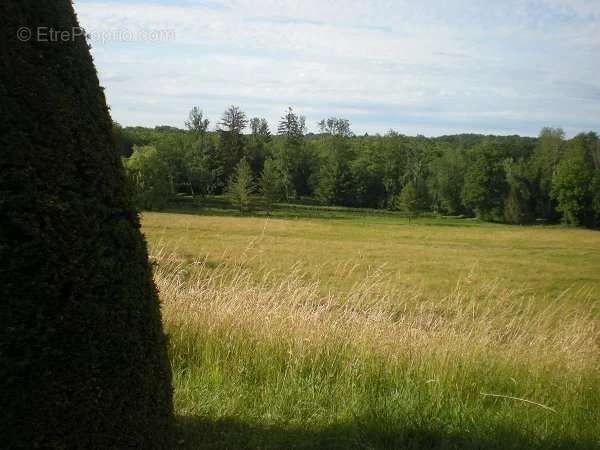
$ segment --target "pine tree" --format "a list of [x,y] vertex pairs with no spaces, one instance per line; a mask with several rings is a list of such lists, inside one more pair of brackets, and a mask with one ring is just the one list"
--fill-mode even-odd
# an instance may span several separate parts
[[396,206],[400,211],[405,211],[408,215],[409,223],[411,223],[412,218],[418,214],[420,210],[419,205],[419,200],[417,190],[414,182],[410,182],[406,185],[405,185],[401,192],[397,197]]
[[304,116],[299,116],[294,112],[292,107],[289,107],[287,113],[281,117],[278,127],[278,134],[287,137],[288,142],[294,145],[299,145],[301,142],[306,130],[306,120]]
[[250,207],[250,196],[254,189],[252,170],[246,159],[245,158],[240,160],[234,171],[229,183],[228,190],[229,195],[232,202],[240,211],[241,214]]
[[[157,294],[153,281],[145,244],[113,138],[112,123],[87,44],[79,28],[70,0],[7,0],[0,3],[0,60],[7,63],[0,72],[0,265],[0,368],[1,390],[0,434],[3,448],[169,448],[168,437],[173,418],[171,377]],[[54,41],[19,41],[16,31],[21,27],[76,31],[73,39]]]
[[280,199],[281,193],[281,189],[280,176],[277,170],[275,161],[271,159],[266,159],[259,181],[259,186],[268,215],[271,213],[273,204]]
[[219,125],[220,146],[222,155],[223,169],[223,173],[226,181],[232,175],[235,167],[244,155],[245,143],[245,137],[242,133],[248,123],[245,113],[239,107],[232,105],[224,112]]

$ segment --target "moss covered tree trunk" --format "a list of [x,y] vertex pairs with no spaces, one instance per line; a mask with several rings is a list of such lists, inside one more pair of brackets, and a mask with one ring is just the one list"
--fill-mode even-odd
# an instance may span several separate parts
[[[3,0],[0,4],[0,441],[3,448],[150,448],[169,447],[166,441],[172,420],[171,378],[156,289],[153,284],[145,245],[126,185],[123,170],[112,140],[110,117],[86,41],[76,30],[74,40],[39,41],[35,35],[38,27],[69,32],[78,26],[70,0]],[[28,27],[34,34],[26,43],[17,38],[20,27]]]

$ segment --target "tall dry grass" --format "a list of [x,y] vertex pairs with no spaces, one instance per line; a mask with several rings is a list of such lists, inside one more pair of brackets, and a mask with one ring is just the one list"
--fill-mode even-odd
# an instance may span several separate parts
[[[155,278],[163,304],[163,317],[171,339],[177,406],[181,413],[219,418],[234,417],[255,422],[290,423],[312,426],[367,417],[374,427],[389,420],[388,428],[410,420],[412,427],[441,430],[469,427],[474,435],[500,427],[508,427],[543,442],[563,443],[567,446],[599,439],[594,424],[599,418],[600,390],[597,383],[600,365],[599,304],[592,292],[567,292],[557,298],[541,300],[503,288],[498,280],[483,288],[471,288],[467,279],[457,282],[453,291],[440,298],[429,298],[418,290],[398,290],[382,270],[375,270],[358,283],[340,291],[324,294],[319,280],[309,277],[294,266],[284,278],[274,276],[266,267],[256,267],[250,249],[241,258],[214,265],[207,259],[189,262],[160,250],[154,252]],[[350,262],[338,268],[340,278],[355,267]]]
[[158,264],[154,277],[162,296],[165,322],[209,333],[218,328],[235,330],[261,340],[285,342],[298,353],[310,348],[321,348],[331,342],[347,346],[358,352],[367,351],[387,358],[411,356],[413,360],[427,359],[431,356],[457,357],[462,359],[497,358],[514,363],[539,364],[572,370],[597,368],[600,357],[599,304],[590,292],[565,293],[559,298],[551,299],[543,306],[532,296],[525,297],[509,290],[503,290],[496,281],[474,293],[465,282],[457,282],[456,288],[445,297],[434,299],[425,297],[418,291],[399,291],[389,284],[381,270],[375,271],[343,293],[320,294],[319,280],[307,280],[297,268],[292,268],[285,278],[276,280],[266,268],[260,269],[262,276],[256,281],[256,270],[247,269],[248,261],[230,261],[211,268],[204,260],[184,264],[175,254],[167,255],[159,251],[153,257]]

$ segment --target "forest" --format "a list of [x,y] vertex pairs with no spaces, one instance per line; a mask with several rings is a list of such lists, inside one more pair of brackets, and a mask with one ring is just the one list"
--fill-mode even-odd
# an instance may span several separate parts
[[354,135],[349,120],[333,117],[319,121],[316,133],[308,132],[305,118],[290,108],[281,118],[276,133],[272,133],[264,118],[249,118],[238,106],[230,106],[223,114],[214,131],[209,130],[210,122],[198,107],[191,109],[185,130],[167,126],[151,128],[114,126],[115,139],[134,189],[138,208],[160,211],[177,194],[200,196],[226,194],[242,212],[252,207],[252,199],[258,197],[268,211],[275,202],[305,202],[329,205],[401,210],[412,216],[427,213],[451,216],[477,217],[481,220],[517,224],[563,222],[572,226],[600,227],[600,140],[595,132],[581,133],[568,140],[561,128],[542,128],[538,137],[502,136],[464,134],[431,138],[406,136],[392,130],[383,135]]

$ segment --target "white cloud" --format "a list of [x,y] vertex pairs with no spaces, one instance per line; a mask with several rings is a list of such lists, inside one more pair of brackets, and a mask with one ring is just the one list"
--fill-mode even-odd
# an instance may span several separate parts
[[87,30],[175,30],[174,41],[125,43],[113,42],[94,44],[93,52],[115,119],[127,124],[152,125],[166,123],[181,126],[189,108],[196,104],[208,111],[214,122],[225,107],[234,102],[251,114],[264,115],[274,124],[287,105],[295,105],[308,116],[310,125],[331,113],[351,118],[356,131],[382,132],[391,127],[403,132],[431,134],[462,131],[493,131],[499,133],[535,133],[543,125],[562,125],[568,129],[586,129],[600,122],[598,68],[600,9],[597,2],[549,0],[497,2],[478,1],[436,2],[311,0],[288,2],[269,0],[216,2],[136,3],[79,0],[75,5],[83,25]]

